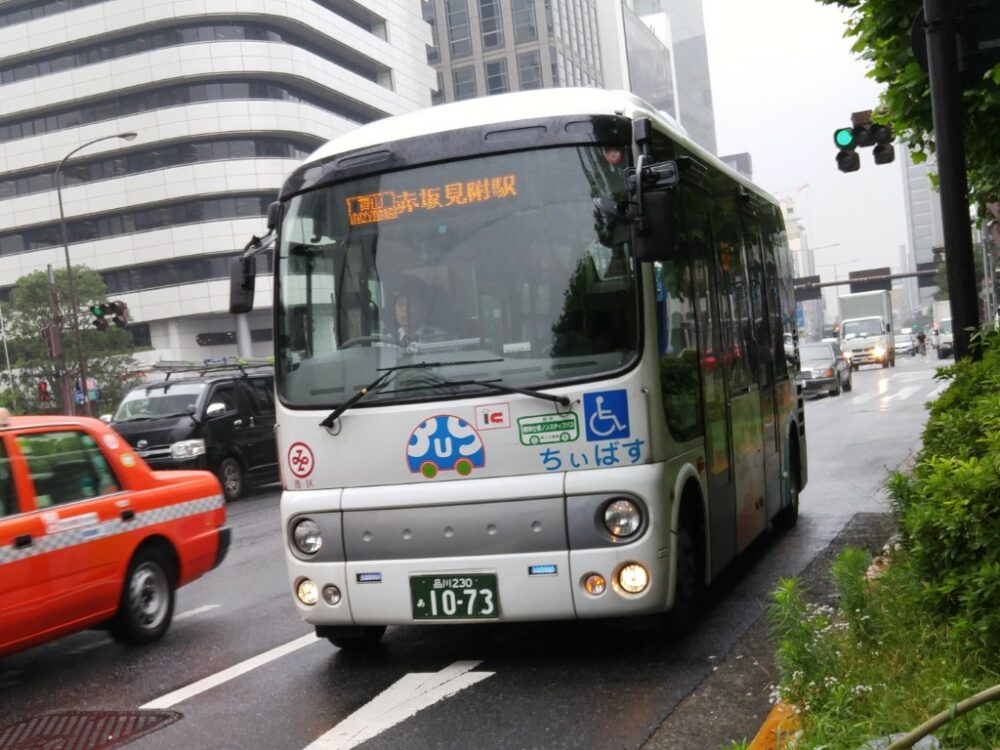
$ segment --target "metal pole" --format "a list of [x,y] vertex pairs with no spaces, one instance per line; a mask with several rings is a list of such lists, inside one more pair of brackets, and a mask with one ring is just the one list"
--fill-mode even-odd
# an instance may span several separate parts
[[61,192],[60,175],[63,166],[71,157],[83,149],[101,141],[119,138],[130,141],[136,137],[136,133],[125,133],[100,137],[83,144],[70,152],[59,162],[55,171],[54,180],[57,193],[61,232],[67,271],[70,308],[69,313],[74,333],[77,363],[83,397],[83,413],[91,417],[91,410],[87,387],[87,374],[81,336],[73,270],[70,259],[68,244],[68,235]]
[[970,353],[968,328],[979,329],[978,293],[976,289],[964,148],[962,96],[963,86],[959,70],[955,0],[923,0],[935,145],[938,164],[949,298],[953,322],[955,358],[979,357],[979,350]]
[[7,341],[7,334],[2,309],[0,305],[0,335],[2,335],[3,345],[6,365],[12,396],[12,403],[16,409],[17,403],[17,391],[15,387],[13,375],[10,363]]

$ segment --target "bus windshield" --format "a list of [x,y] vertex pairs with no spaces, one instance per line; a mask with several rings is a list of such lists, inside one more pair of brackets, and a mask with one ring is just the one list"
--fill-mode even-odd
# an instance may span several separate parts
[[526,389],[606,375],[630,367],[638,355],[636,267],[629,248],[630,230],[595,208],[595,197],[625,201],[624,148],[573,146],[487,156],[359,177],[295,196],[286,206],[277,258],[278,391],[287,405],[317,407],[340,405],[391,369],[391,376],[365,396],[364,405],[413,400],[485,395],[488,383]]

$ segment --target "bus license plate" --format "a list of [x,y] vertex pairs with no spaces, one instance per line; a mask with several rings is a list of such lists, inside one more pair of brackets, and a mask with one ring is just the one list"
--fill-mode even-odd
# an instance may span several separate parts
[[499,619],[499,603],[497,593],[497,574],[451,574],[446,575],[433,575],[411,576],[410,583],[412,612],[414,620],[489,619]]

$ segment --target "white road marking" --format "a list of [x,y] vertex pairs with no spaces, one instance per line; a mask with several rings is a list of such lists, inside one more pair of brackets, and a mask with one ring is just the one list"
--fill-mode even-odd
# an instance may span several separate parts
[[305,750],[348,750],[372,738],[414,715],[421,710],[493,675],[493,672],[471,672],[481,661],[459,661],[436,673],[412,673],[406,675],[309,745]]
[[852,398],[851,403],[854,405],[858,405],[863,404],[876,397],[877,394],[873,392],[869,392]]
[[173,617],[173,621],[178,621],[186,619],[220,607],[222,605],[216,604],[209,605],[206,605],[190,610],[184,612]]
[[169,693],[141,706],[140,709],[165,709],[191,698],[282,657],[314,643],[320,639],[312,633],[272,649],[189,685]]
[[897,392],[887,396],[882,399],[885,402],[893,400],[905,400],[922,388],[919,386],[907,386],[902,388]]
[[931,400],[935,399],[951,384],[950,381],[942,383],[929,394],[926,399]]

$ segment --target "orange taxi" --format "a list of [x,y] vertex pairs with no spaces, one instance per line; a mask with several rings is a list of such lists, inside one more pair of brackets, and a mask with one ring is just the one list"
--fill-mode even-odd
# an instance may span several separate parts
[[114,638],[133,645],[156,642],[168,630],[173,614],[176,588],[194,580],[221,563],[229,547],[230,531],[225,524],[224,499],[219,481],[208,471],[152,471],[119,435],[98,419],[61,416],[11,417],[0,408],[0,657],[90,627],[107,626]]

